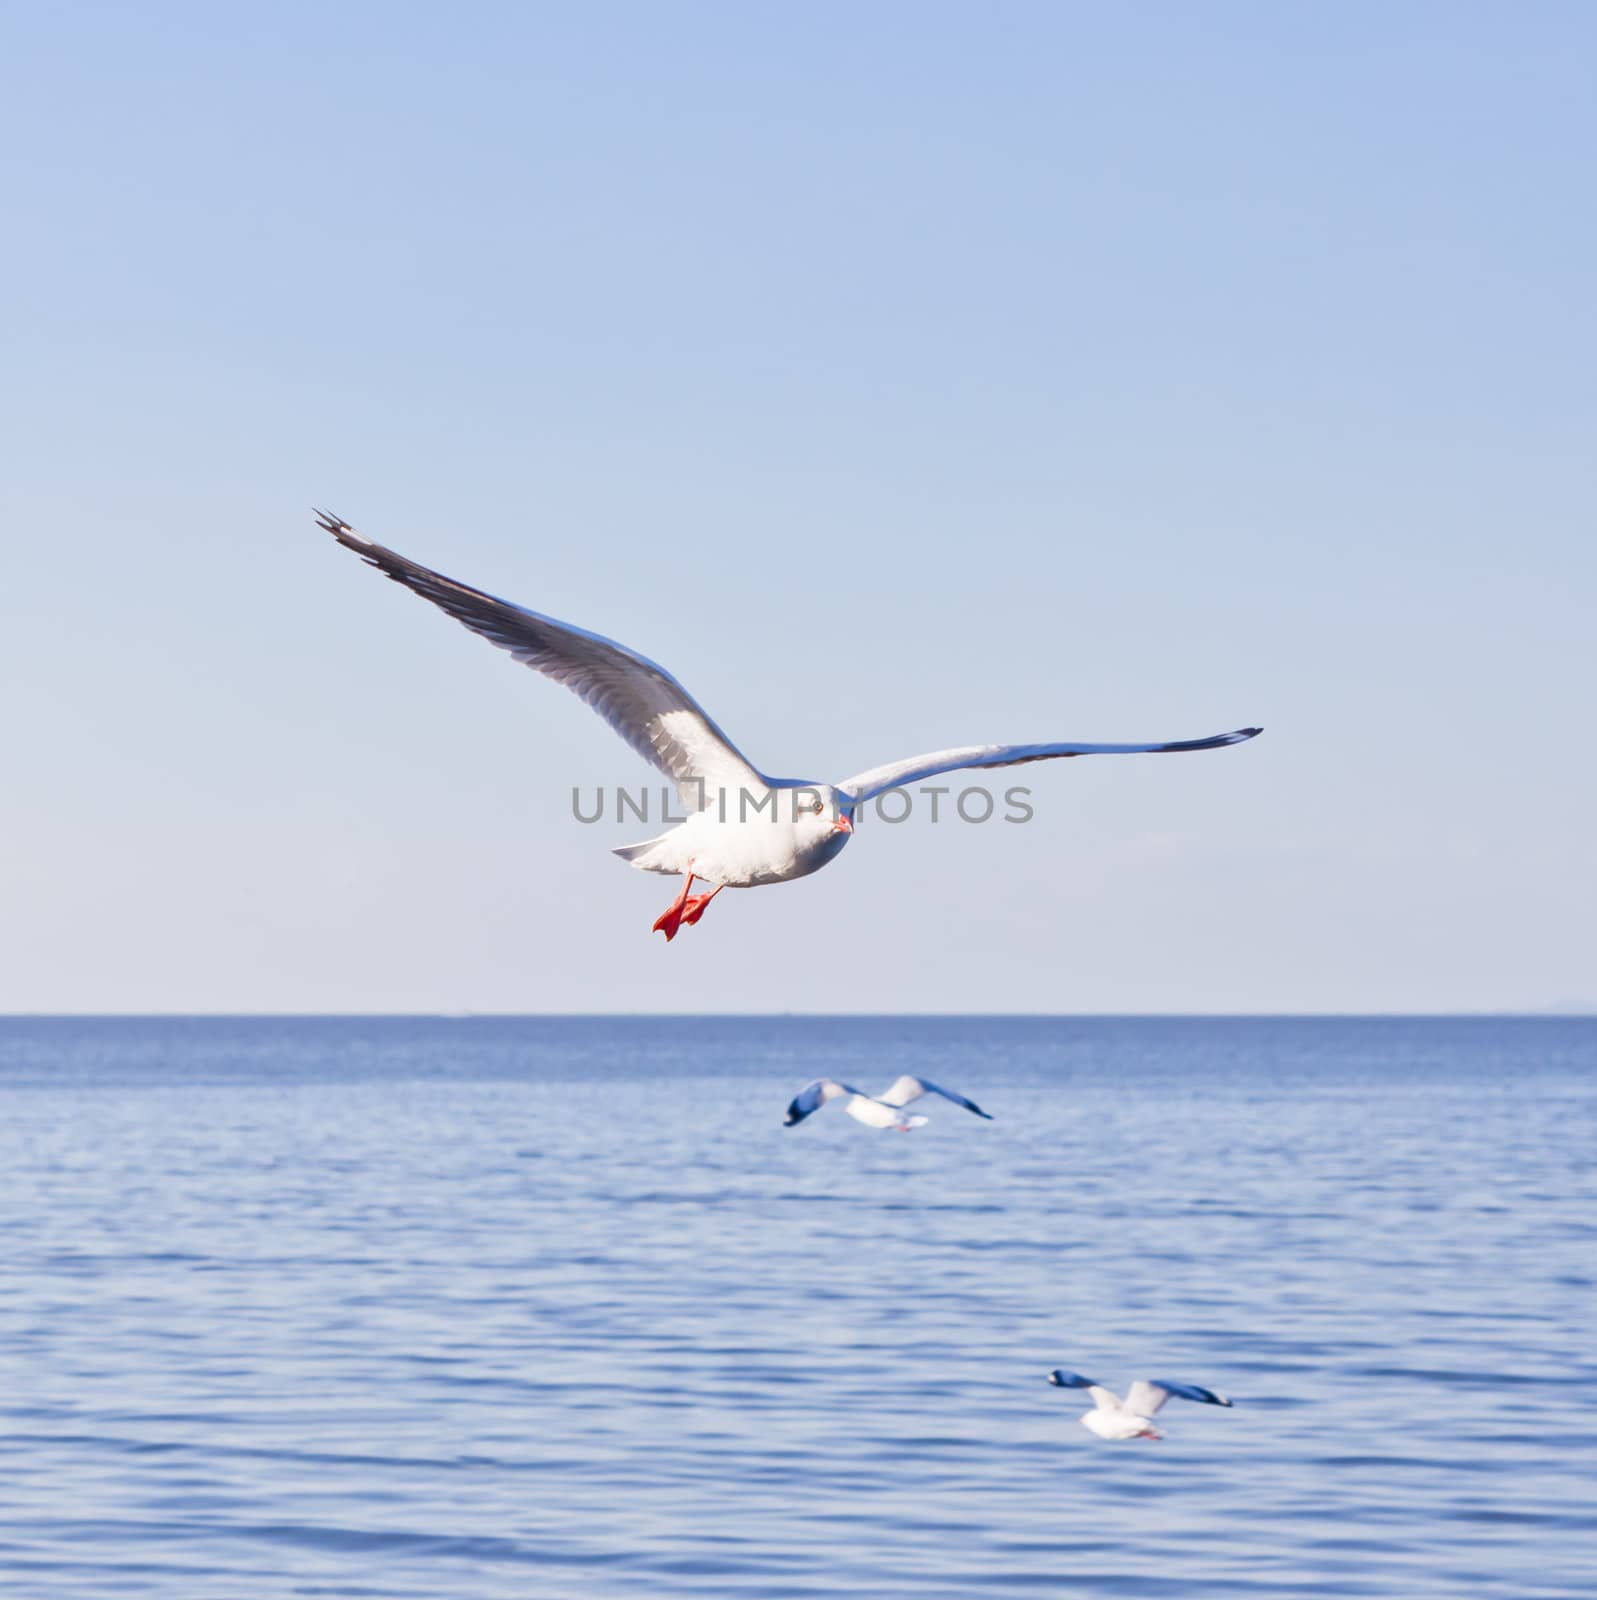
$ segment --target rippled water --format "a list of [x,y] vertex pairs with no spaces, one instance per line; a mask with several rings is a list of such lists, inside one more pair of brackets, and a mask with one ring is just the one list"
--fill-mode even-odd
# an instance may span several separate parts
[[[1585,1596],[1597,1591],[1592,1454],[1597,1447],[1597,1021],[514,1020],[0,1021],[0,1591],[8,1600],[119,1595],[238,1600],[287,1595],[444,1597],[777,1596]],[[820,1070],[882,1086],[904,1068],[946,1080],[995,1113],[988,1124],[940,1102],[916,1135],[872,1134],[832,1108],[793,1131],[778,1126],[788,1095]],[[1083,1404],[1042,1381],[1060,1363],[1112,1382],[1166,1375],[1230,1391],[1234,1411],[1172,1403],[1164,1442],[1107,1446],[1074,1422]]]

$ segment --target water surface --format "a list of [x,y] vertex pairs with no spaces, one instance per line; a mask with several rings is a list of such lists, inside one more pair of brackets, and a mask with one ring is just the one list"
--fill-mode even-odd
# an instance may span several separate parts
[[[1571,1597],[1597,1593],[1597,1316],[1597,1021],[1559,1021],[782,1019],[0,1019],[0,1592],[9,1600],[114,1595],[231,1600],[303,1595],[542,1600],[668,1597],[1242,1596]],[[821,1071],[881,1087],[903,1069],[945,1080],[995,1114],[987,1124],[941,1102],[914,1136],[870,1133],[832,1107],[794,1131],[779,1126],[790,1093]],[[1106,1446],[1075,1423],[1083,1404],[1042,1381],[1060,1363],[1112,1382],[1164,1375],[1229,1391],[1235,1410],[1171,1404],[1164,1442]]]

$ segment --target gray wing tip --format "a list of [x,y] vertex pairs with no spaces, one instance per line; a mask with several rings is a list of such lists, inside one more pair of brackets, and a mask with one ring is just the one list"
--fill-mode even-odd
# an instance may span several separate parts
[[1229,1408],[1233,1406],[1233,1400],[1221,1393],[1202,1386],[1182,1383],[1171,1380],[1154,1379],[1156,1386],[1179,1398],[1200,1403],[1210,1404]]
[[794,1127],[821,1108],[821,1103],[818,1098],[812,1103],[806,1104],[806,1099],[819,1089],[822,1080],[816,1080],[802,1088],[790,1101],[785,1113],[783,1127]]
[[321,508],[311,507],[318,526],[335,537],[339,542],[349,548],[364,551],[372,547],[372,542],[357,533],[352,526],[335,514]]
[[1243,728],[1226,733],[1199,739],[1172,741],[1158,747],[1160,753],[1195,751],[1225,747],[1247,741],[1262,733],[1262,727],[1254,726]]

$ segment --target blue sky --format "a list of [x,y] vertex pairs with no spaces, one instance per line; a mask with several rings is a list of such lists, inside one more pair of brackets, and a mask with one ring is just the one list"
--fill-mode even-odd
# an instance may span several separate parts
[[[0,64],[0,159],[7,197],[3,629],[8,778],[0,792],[0,1010],[1440,1010],[1593,1007],[1594,382],[1593,11],[1581,6],[1258,6],[544,7],[41,7],[10,13]],[[313,527],[313,501],[445,572],[622,639],[669,665],[765,770],[836,778],[893,756],[975,740],[1182,738],[1258,721],[1266,736],[1235,751],[1020,768],[1037,813],[1027,826],[869,828],[818,877],[721,901],[668,949],[647,927],[673,887],[606,854],[639,830],[574,823],[570,787],[644,782],[649,772],[583,707],[363,568]]]

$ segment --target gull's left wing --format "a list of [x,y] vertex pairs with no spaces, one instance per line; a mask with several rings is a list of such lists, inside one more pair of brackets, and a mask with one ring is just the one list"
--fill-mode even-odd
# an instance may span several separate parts
[[821,1078],[810,1083],[793,1098],[788,1107],[783,1125],[790,1127],[805,1119],[831,1100],[845,1095],[858,1096],[865,1099],[869,1098],[853,1087],[829,1078]]
[[1246,741],[1262,733],[1262,728],[1252,727],[1199,739],[1146,744],[1066,743],[1023,745],[990,745],[953,748],[871,768],[835,786],[858,803],[868,801],[883,792],[954,770],[1004,767],[1036,761],[1095,754],[1170,753],[1218,748]]
[[319,525],[348,550],[539,673],[565,686],[598,713],[640,756],[672,780],[686,809],[704,810],[714,793],[762,793],[769,785],[684,687],[663,667],[614,640],[492,596],[425,567],[369,539],[331,513],[316,512]]
[[907,1074],[899,1077],[890,1088],[876,1098],[883,1104],[897,1108],[901,1108],[929,1093],[938,1095],[987,1120],[993,1120],[991,1116],[969,1099],[922,1079]]
[[1171,1396],[1190,1401],[1228,1407],[1232,1405],[1231,1400],[1217,1392],[1199,1386],[1182,1384],[1167,1380],[1139,1380],[1130,1387],[1125,1402],[1126,1409],[1140,1416],[1153,1417]]
[[1097,1410],[1117,1411],[1123,1409],[1121,1401],[1114,1393],[1094,1380],[1079,1374],[1061,1369],[1054,1369],[1046,1375],[1049,1382],[1056,1387],[1084,1389],[1091,1395]]

